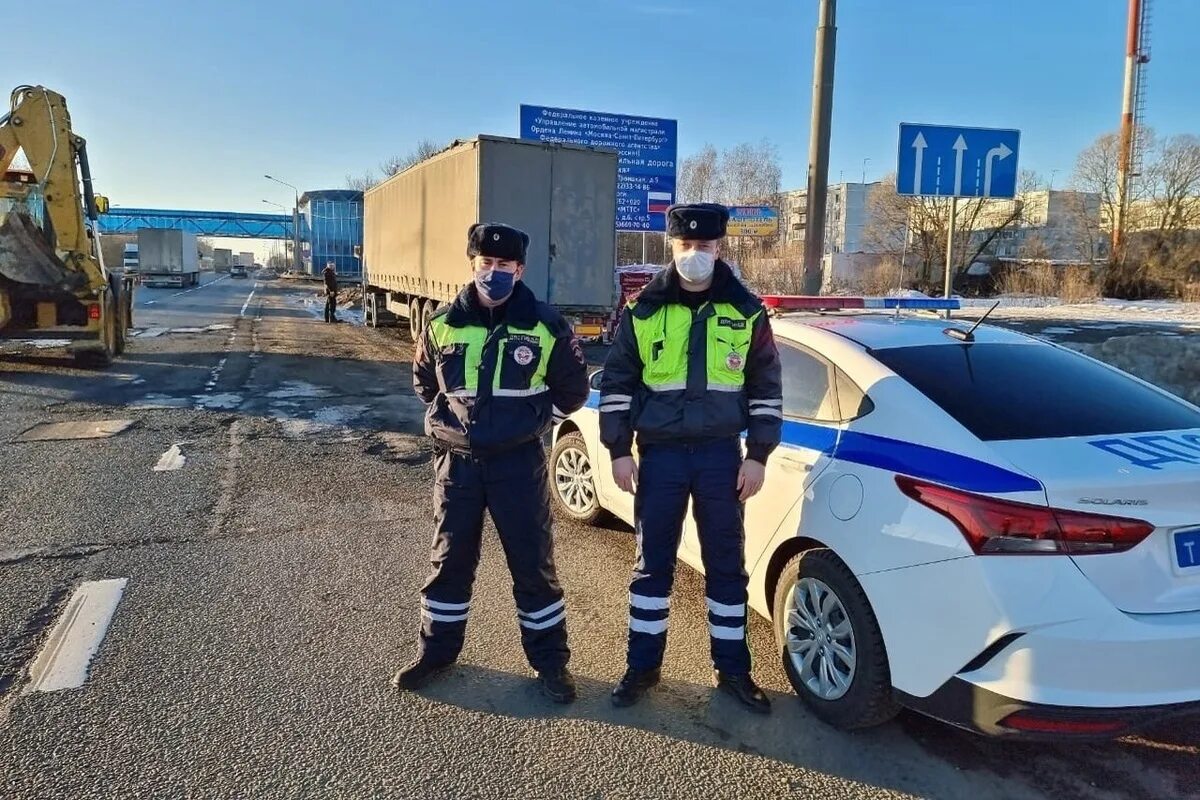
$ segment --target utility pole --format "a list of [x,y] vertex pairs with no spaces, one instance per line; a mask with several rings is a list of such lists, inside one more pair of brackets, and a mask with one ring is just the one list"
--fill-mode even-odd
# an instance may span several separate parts
[[810,128],[810,140],[806,203],[806,231],[804,261],[803,292],[809,295],[819,294],[822,280],[822,265],[824,249],[826,208],[836,40],[836,0],[819,0],[819,14],[814,53],[814,74]]
[[1117,194],[1112,233],[1112,255],[1115,262],[1123,259],[1124,235],[1127,226],[1136,131],[1137,90],[1140,67],[1150,59],[1140,51],[1143,29],[1143,0],[1128,0],[1126,55],[1118,159]]
[[298,188],[287,182],[268,175],[263,175],[267,179],[293,189],[294,195],[293,218],[293,266],[296,273],[301,273],[299,217],[298,203],[299,205],[299,192]]

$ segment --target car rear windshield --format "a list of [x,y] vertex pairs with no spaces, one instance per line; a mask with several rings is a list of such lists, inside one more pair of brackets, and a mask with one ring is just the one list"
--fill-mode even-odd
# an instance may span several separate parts
[[1122,374],[1075,354],[1048,345],[981,343],[933,345],[876,350],[873,356],[928,397],[982,441],[1070,437],[1200,428],[1200,413]]

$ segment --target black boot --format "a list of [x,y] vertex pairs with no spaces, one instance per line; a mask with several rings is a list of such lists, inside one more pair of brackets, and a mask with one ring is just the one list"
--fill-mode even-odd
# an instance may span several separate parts
[[439,676],[450,668],[454,662],[437,661],[425,656],[421,656],[397,672],[393,677],[391,681],[392,686],[399,691],[414,690],[420,688]]
[[538,673],[538,680],[543,694],[555,703],[566,704],[575,700],[577,696],[576,682],[569,670],[565,666],[559,669],[543,671]]
[[612,702],[615,707],[626,707],[635,704],[647,690],[659,682],[661,674],[660,668],[655,668],[648,670],[636,670],[630,667],[612,692]]
[[717,688],[729,694],[755,713],[766,714],[770,713],[770,701],[763,691],[758,687],[748,673],[740,674],[733,674],[717,672]]

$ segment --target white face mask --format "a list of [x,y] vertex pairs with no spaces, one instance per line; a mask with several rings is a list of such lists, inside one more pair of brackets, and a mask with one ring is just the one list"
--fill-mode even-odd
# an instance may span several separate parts
[[681,277],[690,282],[697,283],[705,281],[711,277],[714,270],[715,258],[712,253],[696,250],[690,250],[676,257],[675,262],[676,268]]

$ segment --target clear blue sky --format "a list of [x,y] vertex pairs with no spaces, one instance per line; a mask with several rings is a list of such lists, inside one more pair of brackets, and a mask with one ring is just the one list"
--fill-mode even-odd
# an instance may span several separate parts
[[[118,205],[270,211],[261,199],[290,204],[290,192],[261,178],[274,173],[305,189],[342,186],[344,175],[363,171],[425,137],[445,141],[482,132],[515,135],[520,102],[677,118],[682,158],[708,141],[720,147],[766,137],[780,147],[786,189],[803,186],[806,167],[816,0],[508,0],[341,2],[213,0],[204,3],[42,0],[27,3],[7,21],[1,87],[42,82],[67,96],[76,128],[86,138],[97,183]],[[1064,184],[1078,150],[1119,121],[1126,0],[842,0],[839,10],[831,179],[859,180],[866,157],[868,180],[892,170],[899,121],[1013,127],[1022,129],[1022,165]],[[1147,121],[1161,133],[1200,132],[1200,68],[1195,37],[1200,28],[1200,1],[1156,2]]]

